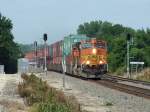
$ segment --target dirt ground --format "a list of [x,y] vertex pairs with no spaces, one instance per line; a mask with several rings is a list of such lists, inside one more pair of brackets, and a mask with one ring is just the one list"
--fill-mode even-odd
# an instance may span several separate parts
[[[68,84],[66,80],[65,87],[64,89],[62,81],[63,82],[62,80],[63,78],[62,76],[64,75],[54,72],[48,72],[47,76],[43,75],[45,74],[39,75],[38,76],[42,77],[43,80],[46,80],[49,85],[53,87],[59,89],[57,90],[62,90],[65,94],[66,95],[71,96],[71,95],[75,96],[75,97],[79,103],[81,107],[81,110],[84,112],[111,112],[108,106],[107,107],[101,98],[99,99],[98,97],[92,96],[87,93],[83,93],[83,91],[81,91],[76,88],[72,88],[69,82]],[[80,83],[79,86],[81,86]]]
[[22,98],[20,98],[20,97],[17,93],[17,86],[18,84],[21,80],[19,75],[15,74],[1,74],[0,77],[0,112],[27,112],[27,108],[28,109],[24,104],[24,102]]

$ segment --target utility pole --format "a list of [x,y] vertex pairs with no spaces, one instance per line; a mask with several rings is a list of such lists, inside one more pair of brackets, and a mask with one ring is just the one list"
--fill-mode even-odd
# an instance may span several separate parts
[[66,86],[65,84],[66,80],[65,76],[66,70],[66,54],[65,45],[66,43],[64,41],[63,50],[63,55],[62,62],[63,74],[63,80],[62,78],[63,83],[63,87],[65,90]]
[[127,34],[127,77],[129,77],[130,73],[129,69],[130,70],[129,68],[130,58],[130,52],[129,54],[130,47],[130,43],[131,35],[129,34]]
[[34,41],[34,45],[35,55],[35,65],[37,69],[37,41]]
[[44,70],[47,76],[47,59],[46,61],[47,56],[46,58],[47,47],[46,43],[47,39],[47,35],[46,32],[43,36],[44,44],[45,48],[44,52],[45,50],[44,55],[45,53],[44,61],[45,65],[44,63]]
[[66,81],[65,77],[66,67],[65,57],[64,55],[64,59],[62,64],[63,70],[63,87],[65,90],[66,85],[65,87],[65,79]]

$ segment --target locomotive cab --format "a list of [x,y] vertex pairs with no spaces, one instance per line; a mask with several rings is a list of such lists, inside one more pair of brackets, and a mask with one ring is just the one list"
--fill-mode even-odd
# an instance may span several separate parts
[[77,69],[79,65],[80,67],[82,72],[89,74],[88,77],[90,78],[94,78],[99,77],[107,72],[107,46],[106,42],[101,40],[96,40],[95,38],[91,38],[93,39],[81,41],[81,43],[77,45],[74,45],[77,47],[73,47],[73,53],[74,53],[73,55],[75,60],[74,60],[77,66],[76,67]]
[[82,40],[81,45],[80,49],[81,49],[80,53],[81,59],[80,57],[81,67],[82,71],[87,73],[96,75],[97,76],[101,75],[107,72],[107,46],[106,42],[101,40],[97,40],[94,38],[89,40],[83,41]]

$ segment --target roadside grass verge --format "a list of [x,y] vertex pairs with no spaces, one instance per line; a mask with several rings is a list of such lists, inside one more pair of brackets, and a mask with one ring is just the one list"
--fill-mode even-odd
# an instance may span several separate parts
[[150,82],[150,75],[148,75],[144,74],[143,76],[139,76],[135,79],[140,80],[141,80]]
[[137,77],[136,78],[137,80],[141,80],[150,82],[150,68],[144,70],[139,74],[142,74]]
[[29,112],[81,112],[80,110],[80,106],[76,100],[73,96],[65,96],[63,92],[59,91],[54,88],[49,86],[46,81],[41,81],[43,80],[39,78],[33,74],[29,75],[23,74],[21,76],[23,80],[23,82],[19,83],[18,88],[18,92],[22,98],[23,97],[25,100],[25,104],[29,106],[30,106]]

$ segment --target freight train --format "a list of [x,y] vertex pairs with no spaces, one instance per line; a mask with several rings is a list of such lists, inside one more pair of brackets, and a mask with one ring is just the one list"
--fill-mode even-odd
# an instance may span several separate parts
[[46,52],[47,62],[47,69],[53,71],[61,72],[65,72],[72,75],[79,76],[87,78],[99,78],[108,71],[107,56],[107,44],[106,42],[102,40],[98,40],[94,38],[90,38],[84,35],[69,35],[62,40],[47,46],[47,47],[45,50],[44,48],[36,51],[37,52],[33,51],[26,53],[25,58],[29,59],[29,61],[37,61],[38,66],[40,66],[44,64],[44,52]]

